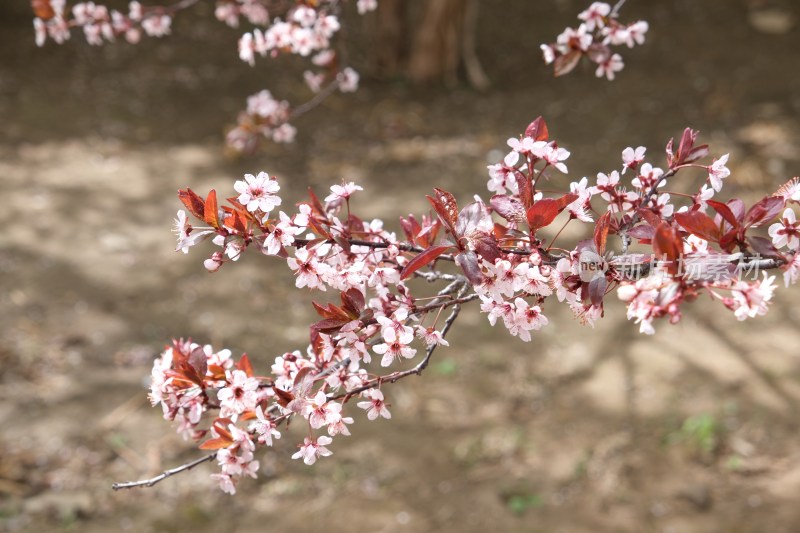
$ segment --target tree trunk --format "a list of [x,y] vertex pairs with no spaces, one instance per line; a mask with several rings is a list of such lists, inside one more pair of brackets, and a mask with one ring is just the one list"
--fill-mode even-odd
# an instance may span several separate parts
[[[391,76],[403,73],[413,82],[419,84],[440,83],[455,85],[458,81],[462,66],[471,85],[480,90],[488,88],[489,82],[477,58],[475,51],[475,37],[477,22],[478,0],[434,0],[424,3],[421,8],[408,0],[382,0],[379,4],[376,29],[377,35],[376,65],[379,74]],[[417,28],[411,35],[408,27]],[[407,23],[409,19],[415,20],[412,24]]]

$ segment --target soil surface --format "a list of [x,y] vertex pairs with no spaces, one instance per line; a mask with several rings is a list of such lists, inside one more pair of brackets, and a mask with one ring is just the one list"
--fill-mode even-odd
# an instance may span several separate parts
[[303,101],[309,94],[296,82],[302,64],[261,60],[254,70],[236,59],[237,32],[214,21],[208,4],[178,19],[171,38],[89,48],[76,34],[68,45],[35,48],[27,3],[2,2],[0,14],[0,324],[0,531],[298,531],[785,532],[800,531],[800,448],[797,443],[800,400],[800,309],[798,288],[778,291],[769,316],[739,324],[731,313],[705,300],[688,306],[679,325],[658,324],[655,337],[642,336],[612,298],[605,318],[593,330],[572,320],[569,310],[549,305],[550,324],[529,345],[492,328],[475,309],[464,309],[447,349],[438,352],[428,373],[387,389],[394,419],[369,423],[360,412],[347,445],[333,443],[334,455],[311,468],[289,459],[303,431],[293,427],[262,460],[262,477],[241,482],[236,498],[217,491],[207,464],[148,489],[113,493],[111,482],[146,477],[201,455],[173,432],[145,397],[152,359],[174,335],[246,353],[265,370],[275,355],[305,346],[311,295],[294,289],[285,266],[255,255],[212,276],[201,265],[209,248],[176,255],[171,230],[179,188],[230,190],[244,172],[267,171],[280,177],[285,203],[298,202],[309,184],[321,192],[342,179],[360,182],[359,211],[394,226],[398,215],[428,210],[424,196],[436,184],[466,199],[485,192],[486,164],[538,114],[547,117],[552,135],[570,151],[570,179],[618,168],[623,147],[645,145],[658,164],[665,142],[688,125],[700,130],[716,154],[731,152],[728,193],[754,199],[800,173],[800,6],[789,0],[629,1],[622,19],[646,18],[652,27],[646,45],[624,53],[627,66],[614,84],[596,79],[587,67],[555,80],[539,58],[538,43],[553,39],[588,2],[482,2],[478,54],[494,86],[484,94],[464,86],[420,88],[368,77],[368,34],[352,32],[354,59],[366,74],[358,94],[336,96],[296,123],[301,132],[292,146],[269,146],[255,156],[230,160],[223,151],[222,134],[248,95],[267,86],[277,95]]

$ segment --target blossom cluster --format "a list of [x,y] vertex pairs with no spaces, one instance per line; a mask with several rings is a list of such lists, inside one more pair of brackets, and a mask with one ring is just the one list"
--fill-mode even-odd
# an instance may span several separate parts
[[567,74],[575,68],[582,57],[587,56],[596,66],[595,73],[597,77],[605,77],[609,80],[614,80],[616,73],[624,69],[624,63],[621,55],[612,51],[611,47],[625,45],[630,48],[644,43],[649,26],[646,21],[638,21],[628,24],[620,23],[617,19],[616,8],[605,2],[593,2],[589,7],[578,15],[578,19],[582,21],[578,28],[567,27],[557,38],[555,43],[540,45],[546,64],[553,64],[556,76]]
[[[316,71],[305,70],[304,80],[316,97],[305,104],[293,108],[288,101],[274,98],[268,89],[248,97],[246,109],[239,114],[237,124],[226,135],[227,145],[236,152],[253,151],[262,139],[284,144],[294,141],[296,129],[288,120],[310,109],[336,90],[347,93],[358,90],[359,74],[351,67],[341,64],[340,55],[333,47],[332,39],[341,27],[339,16],[341,2],[334,0],[305,1],[259,0],[217,0],[214,17],[232,27],[238,27],[242,18],[258,28],[244,33],[238,42],[239,58],[254,66],[256,55],[274,57],[285,53],[310,57]],[[124,13],[93,2],[78,2],[68,11],[65,0],[33,0],[36,45],[43,46],[48,38],[59,44],[69,39],[72,28],[81,28],[89,44],[100,45],[121,36],[132,45],[138,43],[143,33],[156,38],[170,34],[174,15],[179,11],[197,4],[199,0],[182,0],[170,5],[144,7],[137,1],[130,2],[128,12]],[[378,0],[358,0],[357,9],[360,15],[376,9]]]
[[172,21],[172,10],[165,8],[145,8],[137,1],[130,1],[128,8],[128,13],[124,13],[93,2],[79,2],[73,5],[70,11],[66,12],[66,0],[38,0],[33,3],[36,16],[33,22],[37,46],[43,46],[48,37],[59,44],[69,39],[73,27],[81,28],[89,45],[101,45],[105,42],[112,42],[120,35],[128,42],[134,44],[139,42],[143,31],[147,36],[162,37],[170,33]]
[[[603,316],[606,296],[614,290],[641,332],[652,335],[655,319],[680,320],[682,306],[704,293],[731,310],[738,321],[766,314],[777,285],[766,269],[783,268],[786,286],[800,279],[800,227],[792,206],[800,202],[800,180],[796,178],[748,208],[739,198],[724,203],[715,199],[730,174],[727,154],[703,164],[710,148],[697,142],[698,133],[687,128],[677,143],[670,139],[663,168],[648,160],[646,147],[625,148],[618,168],[568,183],[559,179],[571,154],[551,137],[542,117],[532,122],[522,135],[507,140],[509,151],[500,163],[489,166],[489,201],[478,198],[460,209],[454,195],[437,188],[428,199],[435,213],[401,218],[402,239],[379,220],[360,219],[354,201],[363,187],[351,182],[334,185],[322,200],[312,192],[291,211],[284,211],[278,180],[264,172],[236,181],[227,205],[219,205],[213,190],[203,198],[189,189],[179,191],[182,204],[202,224],[194,227],[183,209],[176,218],[177,250],[185,252],[206,239],[219,247],[203,264],[212,272],[241,258],[248,248],[284,261],[295,277],[295,287],[337,293],[341,304],[312,302],[321,319],[310,325],[308,347],[276,357],[268,377],[254,372],[246,355],[234,363],[230,352],[176,340],[154,364],[151,397],[184,436],[203,441],[200,448],[216,450],[221,471],[214,476],[223,490],[233,493],[240,478],[257,474],[256,450],[281,437],[280,426],[290,418],[303,418],[308,431],[293,457],[309,465],[333,453],[329,445],[349,433],[354,420],[344,409],[353,397],[371,420],[391,417],[382,386],[423,370],[436,346],[448,346],[445,336],[461,305],[476,300],[491,325],[502,324],[510,334],[530,342],[535,332],[548,325],[546,302],[566,303],[581,322],[591,325]],[[700,186],[695,194],[669,192],[669,178],[680,172],[701,172]],[[571,223],[585,224],[591,238],[568,244],[558,242],[563,229]],[[743,279],[741,265],[764,269],[763,277]],[[683,264],[695,265],[703,275],[685,276]],[[418,294],[432,283],[443,285],[435,294]],[[635,278],[625,274],[631,265],[646,274]],[[215,411],[213,423],[200,425],[206,412]],[[621,250],[610,247],[612,235],[621,242]],[[451,314],[442,326],[438,319],[446,309]],[[428,282],[425,286],[410,282],[414,277]]]

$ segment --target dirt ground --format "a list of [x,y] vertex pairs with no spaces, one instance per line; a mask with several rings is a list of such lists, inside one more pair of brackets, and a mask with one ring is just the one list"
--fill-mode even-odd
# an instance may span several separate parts
[[[365,186],[358,209],[395,225],[396,215],[427,210],[424,195],[436,184],[466,198],[485,191],[487,158],[540,113],[547,118],[553,135],[571,151],[570,178],[618,167],[621,148],[645,144],[658,162],[665,141],[688,125],[700,130],[716,154],[731,152],[730,191],[753,199],[800,173],[800,6],[789,0],[628,1],[623,14],[650,20],[649,43],[624,54],[627,66],[615,84],[596,79],[588,69],[554,80],[539,59],[538,44],[554,37],[588,1],[481,2],[480,56],[494,86],[485,94],[464,87],[423,89],[367,77],[359,94],[333,97],[320,109],[298,121],[298,142],[234,160],[223,155],[221,135],[248,94],[268,85],[278,96],[306,97],[283,63],[261,62],[254,70],[235,59],[237,33],[213,21],[207,6],[179,21],[172,38],[94,48],[78,42],[36,49],[25,3],[0,5],[0,379],[0,531],[324,531],[737,532],[800,532],[800,447],[797,443],[800,400],[800,291],[780,290],[768,316],[743,323],[706,300],[687,307],[680,325],[659,324],[655,337],[641,337],[612,300],[607,317],[592,330],[573,321],[568,311],[550,305],[550,324],[529,345],[492,328],[473,308],[462,313],[447,350],[439,351],[428,373],[388,389],[394,419],[370,423],[360,414],[347,446],[333,444],[334,456],[310,468],[289,459],[299,435],[296,427],[261,459],[263,474],[257,481],[243,481],[235,498],[216,490],[208,464],[148,489],[113,493],[111,482],[145,477],[200,456],[151,409],[144,395],[152,359],[173,335],[247,352],[265,370],[277,354],[303,346],[311,311],[309,294],[292,289],[283,265],[254,256],[211,276],[202,268],[203,249],[176,255],[170,227],[178,206],[177,188],[229,190],[242,173],[263,170],[279,175],[286,201],[299,201],[307,184],[322,190],[343,178]],[[367,38],[356,31],[355,61],[367,61]]]

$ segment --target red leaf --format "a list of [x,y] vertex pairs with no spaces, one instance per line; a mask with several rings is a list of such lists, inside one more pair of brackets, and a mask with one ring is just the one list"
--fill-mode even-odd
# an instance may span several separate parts
[[655,228],[651,225],[647,224],[640,224],[628,230],[627,234],[630,236],[635,238],[641,242],[639,243],[646,243],[652,241],[655,232]]
[[732,211],[727,205],[717,201],[712,200],[708,200],[707,203],[725,220],[735,229],[739,229],[739,221]]
[[694,144],[699,133],[698,131],[694,131],[689,128],[686,128],[683,133],[681,139],[675,159],[675,164],[680,165],[689,162],[688,160],[693,150]]
[[598,219],[595,229],[593,238],[596,252],[602,256],[605,252],[607,239],[609,232],[612,213],[609,210]]
[[686,163],[691,163],[705,157],[709,154],[709,148],[707,144],[704,144],[693,148],[686,156],[683,162]]
[[501,251],[496,239],[493,234],[490,234],[481,232],[477,232],[474,234],[469,236],[469,241],[473,246],[477,254],[491,263],[494,263],[501,255]]
[[548,129],[545,121],[541,115],[531,122],[525,131],[525,136],[532,138],[536,141],[547,141],[549,137]]
[[221,437],[217,437],[208,440],[199,445],[199,449],[206,450],[218,450],[229,446],[235,442],[231,439]]
[[770,239],[758,236],[753,236],[746,239],[755,252],[764,258],[780,257],[780,252],[775,247]]
[[323,306],[312,300],[312,304],[317,311],[319,315],[326,319],[345,321],[349,321],[350,319],[349,315],[342,309],[330,303],[324,306]]
[[689,212],[676,213],[674,218],[680,225],[690,233],[695,235],[707,241],[718,242],[720,238],[720,229],[708,215],[699,211],[687,211]]
[[198,219],[203,220],[204,218],[204,202],[201,197],[196,194],[191,189],[187,188],[187,189],[178,191],[178,197],[187,209]]
[[781,197],[766,197],[754,205],[747,212],[744,218],[744,225],[747,227],[754,226],[758,226],[764,223],[769,223],[781,213],[785,206],[785,200]]
[[310,206],[315,214],[319,217],[323,219],[327,219],[327,215],[323,205],[310,187],[308,189],[308,193],[310,201]]
[[637,214],[647,223],[655,229],[662,221],[661,217],[660,217],[649,208],[641,208],[637,210]]
[[550,198],[545,198],[537,202],[527,211],[526,216],[531,232],[535,231],[550,224],[559,213],[558,201]]
[[224,226],[238,233],[244,233],[246,230],[247,219],[240,211],[225,207],[222,208],[227,214],[223,221]]
[[572,50],[566,54],[559,56],[554,63],[554,75],[557,77],[567,74],[573,70],[577,65],[582,55],[582,51],[578,50]]
[[441,189],[434,188],[435,198],[428,196],[427,197],[439,216],[443,223],[447,225],[453,235],[456,235],[455,227],[458,216],[458,206],[456,201],[452,194]]
[[590,281],[588,288],[588,292],[591,303],[596,306],[602,303],[608,283],[605,276],[598,276]]
[[201,383],[206,375],[208,367],[208,359],[203,349],[199,347],[194,350],[190,354],[187,361],[197,375],[200,379]]
[[216,193],[213,188],[206,197],[203,215],[204,221],[217,230],[220,226]]
[[351,321],[348,319],[343,320],[339,319],[323,319],[313,324],[311,328],[320,332],[329,334],[336,331],[340,328]]
[[534,196],[532,184],[530,179],[517,170],[514,170],[514,177],[518,187],[518,195],[525,209],[529,209],[533,204],[533,198]]
[[724,234],[720,240],[719,244],[722,249],[729,253],[733,251],[738,240],[739,228],[734,228]]
[[349,314],[352,319],[358,319],[365,306],[365,297],[358,288],[351,288],[346,291],[341,293],[340,297],[345,311]]
[[55,17],[55,12],[51,5],[50,0],[31,0],[31,6],[35,16],[45,21]]
[[248,377],[253,377],[254,374],[251,363],[247,354],[243,354],[236,366],[238,370],[244,371]]
[[518,223],[526,220],[525,213],[525,209],[522,203],[516,198],[505,195],[494,195],[490,200],[490,204],[492,207],[500,216],[509,221],[518,222]]
[[653,240],[653,248],[658,260],[663,260],[667,261],[667,271],[672,274],[678,273],[678,260],[681,254],[681,242],[674,230],[668,223],[662,222],[656,229]]
[[421,226],[413,215],[409,215],[407,219],[400,216],[400,224],[403,231],[408,241],[415,243],[416,237],[421,230]]
[[444,253],[453,250],[453,247],[448,245],[437,245],[429,248],[420,253],[409,261],[403,269],[401,273],[401,280],[406,279],[419,269],[428,264]]
[[456,264],[460,267],[472,285],[478,285],[483,282],[483,277],[479,267],[478,257],[476,253],[470,250],[456,255],[455,260]]
[[567,206],[579,198],[578,194],[572,193],[567,193],[556,200],[559,212],[563,211]]

